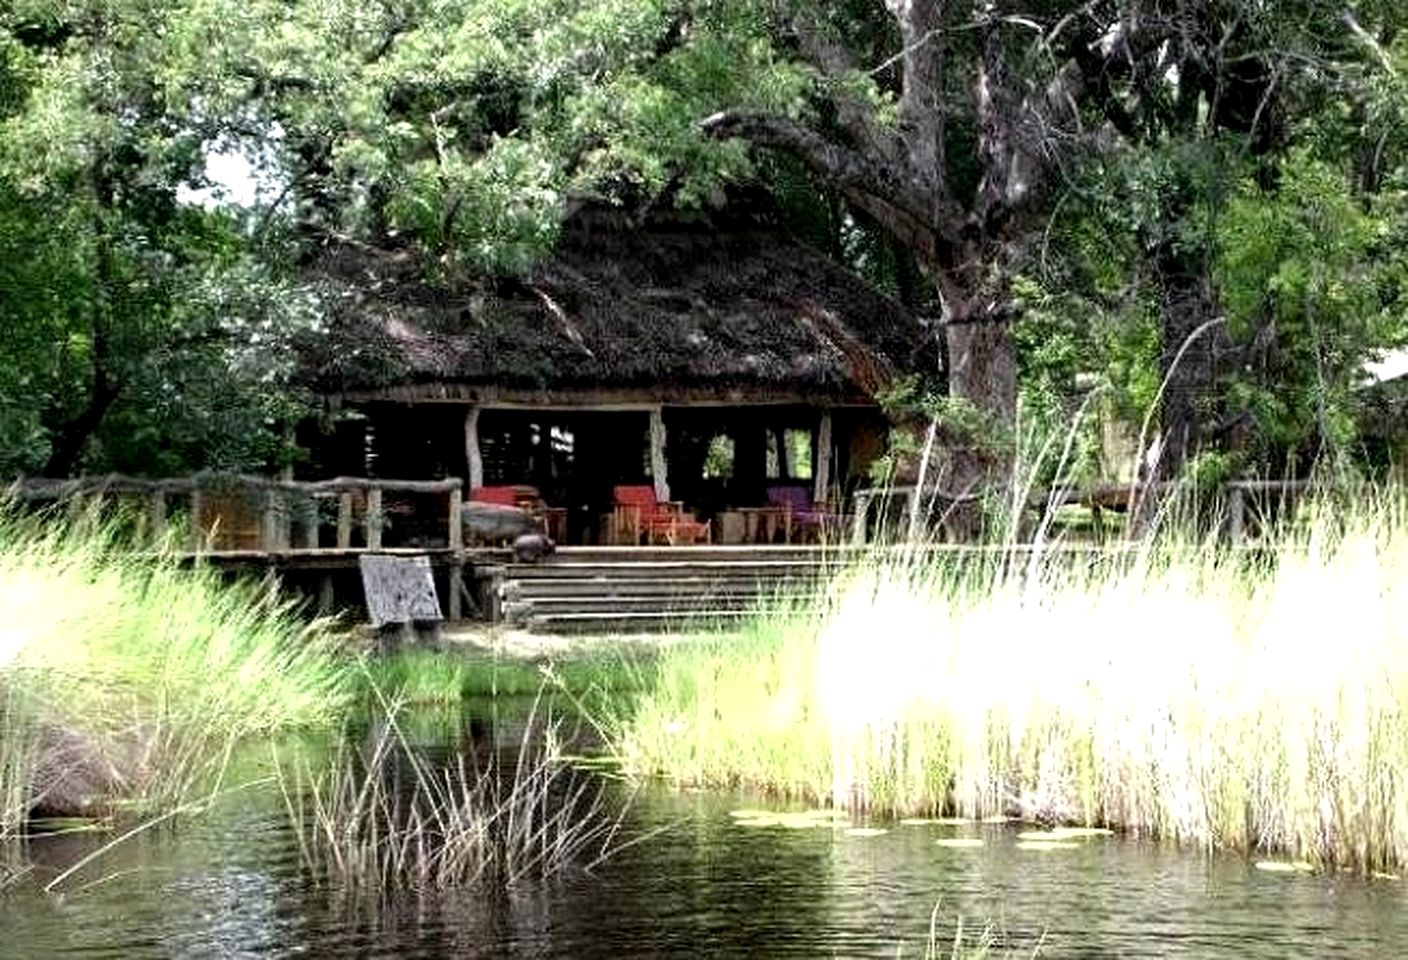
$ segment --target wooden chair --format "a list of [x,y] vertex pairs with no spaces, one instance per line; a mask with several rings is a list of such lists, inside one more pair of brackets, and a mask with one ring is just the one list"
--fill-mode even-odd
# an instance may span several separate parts
[[621,485],[613,488],[613,508],[612,531],[614,542],[638,545],[642,543],[663,543],[673,546],[682,543],[708,543],[710,539],[710,522],[700,520],[693,514],[686,511],[679,501],[657,501],[653,485]]
[[786,541],[791,542],[795,534],[800,540],[820,539],[833,522],[833,514],[823,505],[815,504],[812,500],[811,492],[807,487],[792,485],[780,485],[767,488],[767,497],[769,505],[785,512],[784,528]]

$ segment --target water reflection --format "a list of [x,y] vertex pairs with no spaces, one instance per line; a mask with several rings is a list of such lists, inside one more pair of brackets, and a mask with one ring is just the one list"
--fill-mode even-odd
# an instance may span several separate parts
[[[666,834],[624,852],[589,876],[574,871],[555,881],[488,893],[478,890],[380,900],[313,886],[304,878],[277,790],[266,788],[229,797],[217,813],[133,839],[80,873],[62,898],[40,894],[42,884],[106,840],[89,836],[46,838],[30,843],[37,874],[0,898],[0,957],[243,957],[344,956],[428,957],[821,956],[869,957],[922,956],[930,909],[938,902],[946,936],[960,915],[972,931],[989,921],[1020,945],[1045,937],[1042,957],[1376,958],[1397,955],[1408,938],[1405,884],[1346,876],[1260,873],[1241,857],[1204,857],[1137,840],[1092,839],[1071,850],[1018,850],[1015,826],[894,825],[883,836],[855,837],[829,829],[747,829],[737,825],[728,811],[761,804],[757,797],[650,790],[636,798],[629,830],[673,825]],[[418,744],[442,750],[510,751],[522,737],[522,714],[422,716],[404,732]],[[937,838],[981,837],[981,847],[941,847]]]

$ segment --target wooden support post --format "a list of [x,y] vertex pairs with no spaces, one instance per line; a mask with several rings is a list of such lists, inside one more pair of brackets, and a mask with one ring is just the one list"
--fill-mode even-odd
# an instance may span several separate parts
[[364,534],[367,550],[380,550],[382,546],[383,513],[382,508],[382,490],[378,487],[372,487],[366,493],[366,513],[364,519]]
[[471,406],[466,413],[465,426],[465,444],[468,469],[468,485],[471,490],[484,486],[484,475],[482,455],[479,441],[478,426],[480,411],[479,406]]
[[[65,505],[67,518],[70,525],[75,528],[83,526],[84,516],[87,505],[81,490],[77,490],[69,497]],[[95,494],[92,503],[96,505],[101,494]],[[94,515],[98,514],[95,508]]]
[[320,545],[320,522],[318,498],[308,495],[299,500],[299,508],[301,533],[298,544],[302,549],[316,550]]
[[320,579],[318,603],[318,613],[323,616],[331,616],[334,610],[335,598],[334,582],[333,575],[329,572],[322,574]]
[[448,584],[449,596],[447,602],[447,619],[456,622],[463,619],[462,595],[464,590],[464,565],[462,557],[452,558],[448,576]]
[[338,508],[337,533],[336,545],[338,549],[346,550],[350,548],[353,523],[353,508],[354,500],[352,492],[344,492],[339,495]]
[[447,543],[450,549],[457,552],[463,548],[463,534],[462,515],[463,497],[460,489],[456,488],[448,493],[448,529]]
[[1228,487],[1229,497],[1229,539],[1233,545],[1241,545],[1245,540],[1245,500],[1246,492],[1242,486],[1233,484]]
[[164,547],[167,534],[167,507],[165,491],[159,487],[151,493],[149,503],[149,522],[152,541],[159,549]]
[[190,501],[190,528],[191,549],[194,554],[202,551],[205,540],[205,532],[202,527],[203,495],[198,486],[191,490]]
[[815,461],[813,503],[818,505],[826,503],[829,495],[831,450],[832,446],[832,419],[830,410],[823,409],[821,413],[814,453]]
[[657,406],[650,410],[650,455],[654,488],[657,501],[663,502],[671,500],[669,489],[665,451],[666,441],[666,432],[663,420],[663,407]]
[[858,545],[864,544],[866,540],[868,518],[873,494],[872,490],[861,490],[856,493],[853,507],[854,513],[851,535],[851,543]]
[[266,552],[273,552],[286,548],[286,539],[284,535],[285,506],[281,492],[277,490],[268,490],[265,495],[264,508],[261,519],[261,548]]
[[458,487],[449,492],[449,520],[448,543],[452,552],[448,577],[448,589],[447,616],[452,621],[462,620],[462,595],[464,587],[464,568],[462,512],[463,499],[462,492]]

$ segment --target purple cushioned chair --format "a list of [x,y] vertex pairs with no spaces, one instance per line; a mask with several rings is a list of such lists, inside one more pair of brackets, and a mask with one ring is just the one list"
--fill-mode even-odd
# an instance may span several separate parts
[[814,504],[812,500],[810,488],[796,485],[768,486],[766,493],[769,506],[786,510],[790,519],[789,526],[797,530],[803,540],[811,533],[819,535],[830,517],[827,510]]

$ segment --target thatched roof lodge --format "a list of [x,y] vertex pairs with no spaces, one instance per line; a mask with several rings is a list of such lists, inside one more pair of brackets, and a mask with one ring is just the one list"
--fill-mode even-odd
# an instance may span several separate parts
[[356,413],[315,446],[316,472],[407,477],[464,476],[471,485],[533,484],[548,503],[568,509],[569,538],[588,542],[598,536],[593,517],[610,508],[613,484],[653,484],[660,499],[679,499],[703,514],[763,504],[768,485],[791,482],[833,500],[858,481],[881,449],[886,426],[875,399],[900,372],[938,367],[938,350],[932,332],[898,304],[758,216],[660,214],[635,220],[622,213],[595,209],[569,219],[554,255],[521,277],[436,276],[409,252],[338,245],[326,247],[312,266],[333,320],[305,359],[311,385],[335,408]]

